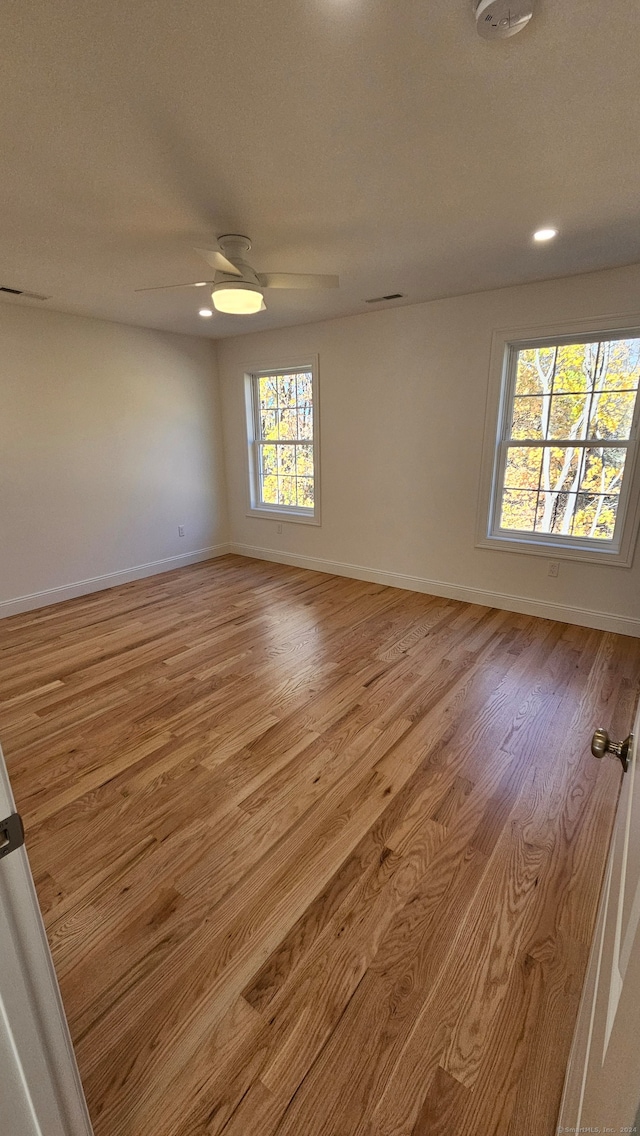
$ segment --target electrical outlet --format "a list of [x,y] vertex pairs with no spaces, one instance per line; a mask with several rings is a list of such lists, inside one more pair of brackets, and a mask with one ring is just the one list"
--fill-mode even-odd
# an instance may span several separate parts
[[178,536],[180,537],[184,537],[185,535],[185,528],[183,525],[179,525],[178,528]]
[[548,571],[548,577],[558,577],[559,573],[559,562],[549,562]]
[[278,523],[277,526],[277,535],[281,535],[283,531],[283,528],[282,523]]

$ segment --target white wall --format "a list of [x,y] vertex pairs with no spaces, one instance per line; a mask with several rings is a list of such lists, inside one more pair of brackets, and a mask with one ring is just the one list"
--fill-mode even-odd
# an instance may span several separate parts
[[[0,305],[0,614],[7,614],[187,562],[227,540],[226,499],[214,347],[210,341],[7,304]],[[178,538],[177,525],[185,525],[185,538]]]
[[[477,501],[492,330],[497,327],[535,327],[569,320],[633,314],[640,320],[640,267],[627,268],[482,293],[219,341],[216,348],[222,389],[231,539],[240,551],[365,577],[640,635],[640,555],[631,569],[562,560],[558,579],[548,578],[548,560],[539,556],[475,548]],[[242,365],[294,362],[310,353],[319,354],[322,464],[322,524],[319,528],[286,522],[279,537],[275,521],[246,517],[246,452]]]

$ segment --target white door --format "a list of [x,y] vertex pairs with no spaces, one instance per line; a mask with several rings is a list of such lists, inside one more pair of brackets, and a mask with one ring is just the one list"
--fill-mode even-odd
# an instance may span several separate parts
[[92,1131],[25,848],[21,841],[21,831],[2,753],[0,748],[0,1130],[12,1136],[92,1136]]
[[[564,1131],[635,1132],[634,1122],[640,1099],[640,776],[637,770],[637,740],[640,736],[640,707],[634,723],[627,758],[628,769],[623,775],[619,803],[601,897],[595,936],[588,968],[567,1074],[558,1124]],[[615,754],[605,753],[603,760],[619,760]]]

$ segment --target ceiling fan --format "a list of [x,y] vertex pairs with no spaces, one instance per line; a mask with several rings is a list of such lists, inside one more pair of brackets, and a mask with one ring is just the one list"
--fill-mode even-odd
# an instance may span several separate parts
[[252,314],[265,309],[264,290],[268,288],[293,289],[319,289],[339,287],[338,275],[276,273],[257,273],[243,257],[251,248],[251,240],[242,234],[224,234],[218,238],[218,249],[210,250],[199,248],[195,249],[215,271],[214,278],[187,284],[163,286],[159,288],[136,289],[136,291],[153,291],[171,288],[198,287],[210,286],[213,305],[217,311],[230,314]]

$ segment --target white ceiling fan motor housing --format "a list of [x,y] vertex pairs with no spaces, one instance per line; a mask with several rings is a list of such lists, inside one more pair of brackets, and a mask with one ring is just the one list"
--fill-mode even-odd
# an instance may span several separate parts
[[250,250],[252,246],[249,237],[237,234],[226,234],[218,237],[218,244],[223,253],[227,258],[242,274],[241,278],[231,276],[222,269],[217,270],[216,277],[223,279],[236,280],[236,284],[243,280],[259,287],[260,282],[255,270],[244,258],[244,254]]
[[485,39],[503,39],[514,35],[525,27],[531,19],[533,12],[534,0],[478,0],[474,0],[475,17],[478,33]]

